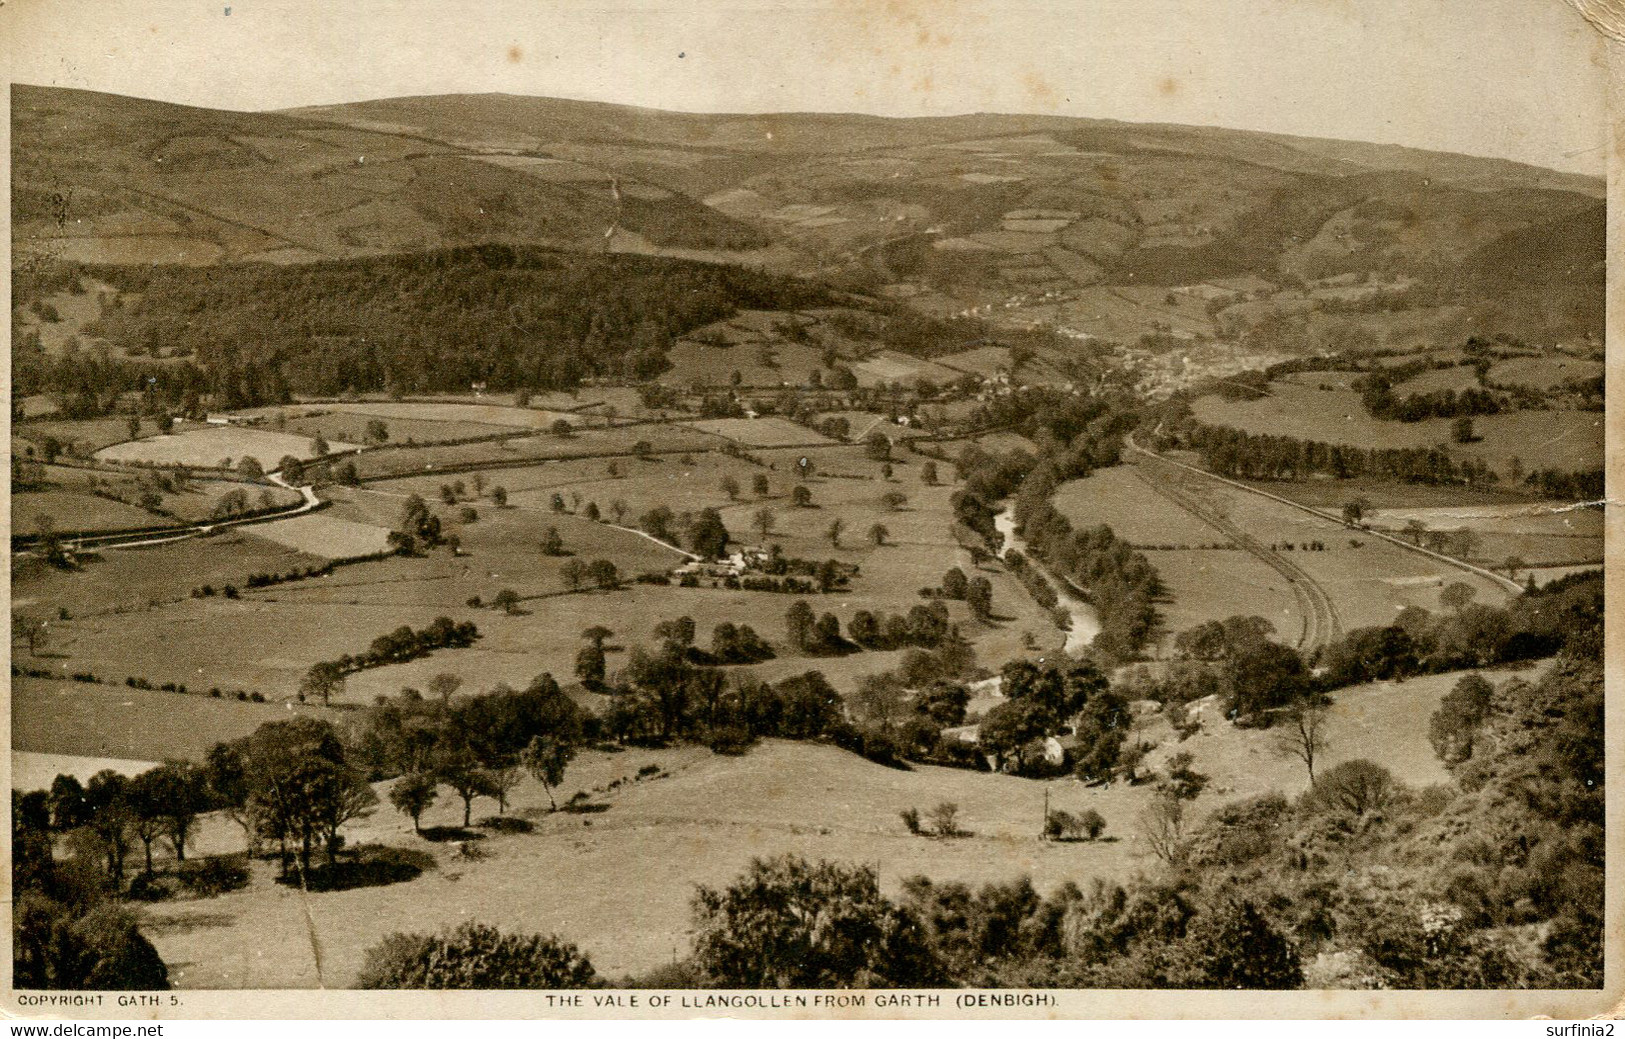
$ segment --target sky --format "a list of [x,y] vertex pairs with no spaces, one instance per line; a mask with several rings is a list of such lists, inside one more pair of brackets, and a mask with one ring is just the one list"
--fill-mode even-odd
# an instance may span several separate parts
[[1395,144],[1506,158],[1596,176],[1604,172],[1604,55],[1599,36],[1562,0],[695,0],[276,0],[13,0],[0,6],[0,42],[15,82],[79,87],[212,107],[261,110],[406,95],[498,92],[591,99],[687,111],[832,111],[904,116],[991,112],[1024,112],[1232,127]]

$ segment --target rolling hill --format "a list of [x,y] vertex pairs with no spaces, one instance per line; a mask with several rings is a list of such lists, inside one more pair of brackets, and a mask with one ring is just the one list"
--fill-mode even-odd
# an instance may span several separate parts
[[1499,160],[1205,127],[1142,125],[1049,116],[991,115],[898,119],[839,114],[695,115],[563,99],[490,95],[409,97],[277,112],[224,112],[74,90],[21,86],[13,88],[14,247],[87,263],[303,262],[492,242],[740,262],[912,298],[935,312],[1125,286],[1184,287],[1223,279],[1262,278],[1273,285],[1359,275],[1382,285],[1422,284],[1449,297],[1432,303],[1518,305],[1519,332],[1600,330],[1603,182]]

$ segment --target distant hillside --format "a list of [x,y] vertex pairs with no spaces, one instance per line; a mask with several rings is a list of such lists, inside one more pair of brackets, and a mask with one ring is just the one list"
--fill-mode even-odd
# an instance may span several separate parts
[[[1122,305],[1088,295],[1114,286],[1179,288],[1222,279],[1262,279],[1274,287],[1349,275],[1387,286],[1420,284],[1434,295],[1436,333],[1466,309],[1513,300],[1519,333],[1540,336],[1601,331],[1602,181],[1507,162],[1395,147],[1227,130],[1014,114],[902,119],[840,114],[698,115],[558,99],[493,95],[410,97],[271,113],[220,112],[81,91],[21,86],[13,88],[14,243],[20,254],[114,263],[300,262],[491,242],[736,262],[911,298],[937,313],[1017,301],[1082,298],[1078,312],[1039,313],[1031,318],[1120,334],[1112,314]],[[1152,313],[1138,297],[1130,337],[1193,326]]]

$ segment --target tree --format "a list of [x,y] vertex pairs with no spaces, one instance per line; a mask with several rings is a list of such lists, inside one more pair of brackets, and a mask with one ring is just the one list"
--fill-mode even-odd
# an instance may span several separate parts
[[934,486],[939,483],[939,478],[937,466],[934,461],[928,461],[923,464],[921,468],[921,480],[925,485]]
[[460,743],[440,748],[434,756],[433,773],[438,780],[453,789],[464,804],[463,827],[471,825],[471,803],[479,796],[496,796],[489,776],[470,747]]
[[581,637],[601,649],[602,649],[606,640],[613,636],[614,632],[600,625],[595,625],[583,630]]
[[602,590],[613,590],[619,588],[620,580],[618,570],[612,562],[602,559],[597,559],[587,565],[586,578]]
[[520,597],[514,589],[505,588],[498,591],[492,599],[490,604],[495,608],[501,610],[507,614],[512,615],[518,612]]
[[433,776],[423,772],[413,772],[400,777],[391,787],[388,797],[393,806],[411,819],[415,833],[421,834],[420,816],[431,807],[437,798],[438,786]]
[[768,495],[770,492],[769,480],[765,473],[758,473],[754,475],[752,482],[752,490],[754,495],[761,497]]
[[309,446],[310,453],[316,457],[326,457],[330,452],[330,447],[327,441],[322,436],[318,435],[311,439]]
[[492,927],[468,921],[450,933],[432,936],[419,934],[393,933],[368,951],[355,985],[362,989],[411,989],[434,990],[475,989],[578,989],[592,987],[598,979],[590,961],[575,946],[555,936],[507,935]]
[[1427,532],[1427,527],[1421,520],[1413,518],[1406,521],[1403,532],[1416,545],[1420,546],[1423,537]]
[[992,617],[993,595],[991,582],[987,577],[979,575],[966,584],[965,599],[973,614],[979,619],[985,621]]
[[249,455],[242,458],[238,463],[237,470],[241,475],[252,478],[258,478],[264,475],[263,467],[257,457]]
[[335,692],[342,692],[345,684],[345,674],[339,664],[328,660],[312,665],[301,680],[299,692],[302,697],[320,697],[323,706],[329,706],[331,697]]
[[1051,720],[1044,708],[1031,697],[1006,698],[986,712],[978,729],[978,744],[987,752],[993,755],[995,771],[1002,769],[1007,760],[1013,757],[1017,773],[1024,771],[1026,747],[1034,741],[1043,737]]
[[617,498],[612,501],[610,507],[611,514],[613,515],[615,524],[619,525],[623,524],[626,515],[629,510],[629,506],[624,500]]
[[1371,509],[1371,503],[1363,497],[1358,497],[1342,505],[1342,519],[1345,524],[1351,526],[1357,526],[1361,524],[1365,515]]
[[47,643],[49,631],[47,622],[42,619],[13,612],[12,619],[12,635],[13,643],[20,640],[27,644],[30,656],[37,656],[40,648]]
[[571,743],[549,736],[534,736],[521,755],[521,764],[544,788],[553,809],[558,810],[552,790],[563,782],[566,770],[576,751]]
[[937,836],[946,837],[955,837],[961,833],[957,823],[958,806],[954,802],[942,801],[926,813]]
[[1167,792],[1159,792],[1141,813],[1139,819],[1142,837],[1155,855],[1170,865],[1177,865],[1183,862],[1187,851],[1184,835],[1185,806],[1183,801]]
[[877,547],[884,546],[889,535],[889,530],[885,525],[877,522],[868,529],[867,535],[869,540]]
[[1182,987],[1233,990],[1281,990],[1302,988],[1304,981],[1299,956],[1291,941],[1271,925],[1249,900],[1231,901],[1196,917],[1189,926],[1185,939],[1175,950],[1174,982]]
[[1440,592],[1440,604],[1455,613],[1460,614],[1473,600],[1476,596],[1476,590],[1469,584],[1457,581],[1446,585]]
[[712,508],[706,508],[701,510],[688,527],[686,533],[690,551],[704,558],[720,558],[726,554],[730,536],[717,510]]
[[787,610],[786,615],[787,639],[792,646],[801,651],[807,650],[811,644],[814,626],[816,622],[814,611],[806,601],[797,599]]
[[755,512],[753,519],[754,525],[764,540],[770,535],[776,523],[776,516],[770,508],[762,507]]
[[498,508],[506,507],[508,499],[508,493],[503,486],[499,485],[492,488],[490,495],[493,502]]
[[719,484],[720,488],[730,501],[737,500],[741,492],[741,488],[737,479],[730,474],[722,477]]
[[1314,803],[1360,816],[1384,807],[1392,797],[1396,785],[1392,774],[1384,767],[1366,759],[1355,759],[1340,763],[1325,771],[1310,792]]
[[1448,766],[1456,765],[1472,757],[1477,733],[1490,710],[1494,689],[1491,683],[1478,674],[1469,674],[1459,679],[1449,693],[1444,696],[1429,721],[1429,737],[1431,745],[1442,762]]
[[365,428],[365,438],[369,443],[382,444],[390,438],[386,423],[381,419],[374,418],[367,421]]
[[1327,724],[1327,710],[1324,700],[1316,694],[1311,694],[1290,709],[1283,728],[1276,738],[1278,749],[1284,754],[1296,758],[1305,764],[1311,787],[1315,781],[1315,762],[1328,747]]
[[601,513],[598,504],[594,501],[589,501],[586,506],[583,515],[592,522],[599,522],[601,518]]
[[507,799],[522,777],[522,772],[516,758],[504,755],[487,766],[484,770],[488,787],[498,802],[499,815],[505,814]]
[[1220,667],[1225,686],[1224,706],[1227,714],[1233,719],[1254,717],[1300,700],[1309,689],[1309,674],[1298,652],[1278,643],[1262,640],[1234,650]]
[[1521,557],[1514,555],[1510,555],[1503,561],[1503,567],[1507,572],[1509,579],[1516,581],[1519,571],[1523,570],[1527,567],[1527,563]]
[[601,643],[590,643],[579,650],[576,656],[574,668],[575,673],[586,687],[597,689],[603,685],[606,673],[606,656]]
[[566,588],[572,591],[579,590],[587,579],[587,567],[581,560],[572,557],[564,562],[560,568],[560,577]]
[[1452,427],[1452,440],[1458,444],[1467,444],[1475,442],[1477,438],[1475,433],[1474,422],[1471,416],[1461,416],[1454,420]]
[[130,811],[129,827],[134,836],[142,842],[145,859],[145,870],[148,875],[154,873],[153,844],[165,832],[165,809],[158,785],[157,768],[132,778],[124,794]]
[[968,583],[965,573],[957,567],[952,567],[944,574],[941,584],[942,594],[949,599],[962,600],[966,598]]
[[826,530],[826,535],[833,549],[834,548],[840,548],[840,537],[845,527],[844,521],[841,518],[837,517],[832,519]]
[[877,873],[872,867],[809,862],[794,855],[754,860],[744,875],[722,891],[701,886],[694,900],[693,962],[709,984],[720,987],[783,988],[930,987],[947,981],[923,928],[911,915],[880,894]]
[[562,438],[567,438],[571,436],[573,432],[572,424],[566,418],[558,418],[553,421],[550,426],[550,431],[554,436]]
[[812,494],[809,488],[803,484],[799,484],[792,490],[791,499],[793,505],[798,508],[810,508],[812,505]]
[[452,695],[462,686],[463,680],[458,676],[448,673],[439,673],[432,677],[427,684],[429,692],[440,700],[443,707],[449,706]]
[[130,781],[124,776],[111,770],[102,770],[91,777],[85,789],[86,808],[89,818],[88,829],[102,852],[115,892],[122,887],[125,860],[133,833],[134,815],[129,796]]
[[177,861],[184,861],[186,846],[198,816],[212,807],[204,770],[194,763],[183,761],[171,761],[151,770],[142,778],[146,780],[143,792],[156,803],[161,823],[171,844]]
[[892,446],[891,441],[884,433],[877,431],[870,434],[865,440],[865,453],[867,458],[872,461],[884,462],[890,459]]

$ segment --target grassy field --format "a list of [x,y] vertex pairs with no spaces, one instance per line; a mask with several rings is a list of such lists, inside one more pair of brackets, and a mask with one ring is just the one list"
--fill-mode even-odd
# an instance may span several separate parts
[[237,738],[266,722],[287,719],[293,712],[338,720],[339,714],[312,705],[258,704],[189,693],[184,694],[22,677],[12,680],[12,750],[42,754],[149,761],[176,759],[200,760],[215,743]]
[[[329,441],[361,443],[366,441],[366,424],[372,416],[352,411],[341,411],[329,406],[292,406],[284,408],[268,408],[239,413],[247,416],[262,417],[270,429],[306,437],[320,436]],[[391,443],[434,443],[497,435],[510,431],[511,426],[471,421],[445,421],[393,416],[385,420]]]
[[136,506],[70,490],[52,490],[17,492],[11,499],[11,515],[12,531],[19,533],[30,533],[40,529],[41,520],[46,520],[58,530],[106,531],[157,525],[167,522],[163,517]]
[[[281,458],[288,455],[304,460],[315,457],[311,438],[256,428],[211,426],[169,435],[159,435],[112,445],[96,453],[104,461],[153,463],[163,465],[184,465],[201,468],[221,466],[227,458],[234,465],[246,457],[255,457],[265,470],[274,469]],[[351,450],[360,445],[335,441],[328,446],[335,452]]]
[[61,419],[30,420],[13,426],[13,436],[33,445],[41,444],[48,438],[55,439],[71,452],[86,456],[105,447],[125,441],[129,438],[127,419],[114,416],[104,418],[83,420]]
[[360,475],[365,479],[426,474],[438,471],[486,467],[494,469],[553,459],[628,455],[639,442],[648,442],[655,451],[704,451],[722,446],[723,439],[676,424],[653,423],[581,430],[567,438],[548,434],[518,436],[498,442],[429,447],[393,448],[365,452],[354,460]]
[[811,430],[783,418],[767,417],[756,419],[710,419],[690,421],[684,424],[701,431],[731,440],[752,448],[771,448],[775,447],[828,444],[834,442]]
[[[693,886],[726,884],[756,856],[786,853],[877,865],[883,889],[894,894],[911,874],[977,885],[1028,875],[1043,893],[1067,882],[1122,878],[1153,866],[1136,818],[1154,794],[1150,786],[1085,787],[1070,780],[1047,782],[927,766],[889,770],[828,746],[768,741],[742,757],[720,757],[695,747],[584,753],[569,767],[562,790],[587,790],[604,809],[593,815],[547,814],[543,791],[527,778],[516,793],[509,812],[535,821],[532,834],[487,836],[481,862],[457,862],[450,849],[413,836],[408,820],[383,805],[347,831],[350,842],[415,847],[434,853],[438,867],[403,885],[300,897],[271,883],[264,865],[249,888],[211,900],[160,904],[149,910],[149,932],[179,987],[309,987],[317,982],[303,915],[308,907],[320,939],[327,986],[350,985],[366,949],[392,930],[430,931],[468,919],[490,920],[497,905],[504,928],[558,934],[580,945],[609,978],[652,969],[687,951]],[[1427,719],[1459,673],[1341,690],[1332,709],[1325,763],[1367,756],[1416,785],[1445,780],[1426,740]],[[1203,731],[1180,743],[1160,718],[1143,719],[1136,737],[1156,741],[1150,763],[1187,750],[1210,783],[1195,805],[1198,816],[1235,799],[1278,789],[1292,796],[1308,785],[1301,764],[1279,752],[1271,731],[1237,729],[1202,712]],[[1047,791],[1050,805],[1074,812],[1093,807],[1106,819],[1105,840],[1063,845],[1036,839]],[[966,838],[941,840],[909,836],[897,816],[906,807],[928,808],[944,800],[956,802]],[[240,847],[240,835],[227,823],[206,823],[199,844],[221,851]],[[460,823],[461,804],[445,793],[422,821],[428,826]],[[657,778],[634,779],[644,766],[658,766]],[[570,876],[570,885],[535,882],[549,876]],[[475,815],[489,814],[495,805],[481,800]]]
[[361,523],[326,514],[316,513],[258,525],[254,529],[255,535],[309,555],[336,558],[360,556],[385,551],[388,547],[388,528]]
[[1209,395],[1192,402],[1194,416],[1206,423],[1237,428],[1250,433],[1280,435],[1365,447],[1407,448],[1445,446],[1452,455],[1477,457],[1503,471],[1514,456],[1523,460],[1524,468],[1584,469],[1600,467],[1603,454],[1603,414],[1562,410],[1517,412],[1476,418],[1473,423],[1479,441],[1464,446],[1451,442],[1450,419],[1431,419],[1413,423],[1378,420],[1367,414],[1354,390],[1321,390],[1314,387],[1275,382],[1270,395],[1255,401],[1227,401]]
[[[499,431],[503,428],[537,430],[548,429],[560,418],[574,426],[583,424],[584,418],[571,412],[515,407],[510,404],[397,401],[364,401],[321,404],[314,409],[333,414],[359,416],[358,425],[364,426],[365,421],[373,418],[412,423],[447,423],[456,425],[498,428],[487,432]],[[406,434],[391,427],[391,440],[406,440]]]
[[[46,466],[47,488],[14,492],[12,500],[12,529],[20,533],[34,532],[45,517],[59,530],[90,531],[113,531],[211,519],[222,496],[241,489],[249,494],[252,507],[268,505],[283,507],[295,505],[301,500],[297,492],[284,488],[222,480],[194,480],[179,492],[163,492],[143,483],[139,477],[114,471],[96,471],[64,466]],[[97,489],[136,501],[149,490],[159,495],[159,511],[150,511],[128,501],[115,500],[93,492]]]
[[1601,362],[1563,356],[1550,356],[1535,358],[1517,358],[1499,362],[1489,370],[1490,381],[1503,384],[1524,385],[1543,390],[1554,387],[1567,380],[1594,378],[1603,373],[1604,367]]
[[55,613],[60,606],[76,616],[120,610],[141,611],[153,602],[187,597],[191,589],[207,583],[217,588],[229,583],[240,586],[250,573],[288,570],[319,565],[324,561],[250,534],[252,527],[216,535],[135,549],[104,549],[75,571],[61,571],[31,560],[14,564],[12,576],[13,608]]

